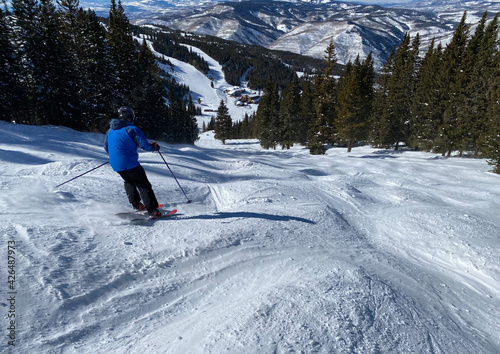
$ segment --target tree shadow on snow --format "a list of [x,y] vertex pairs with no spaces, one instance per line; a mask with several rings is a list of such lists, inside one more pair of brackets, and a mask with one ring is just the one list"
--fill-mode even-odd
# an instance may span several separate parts
[[203,215],[189,216],[181,219],[202,219],[206,220],[215,219],[243,218],[255,218],[276,221],[296,221],[311,224],[315,224],[315,222],[311,220],[303,218],[284,215],[277,215],[261,213],[247,212],[219,212],[212,214]]
[[348,156],[351,158],[361,158],[366,159],[364,158],[373,159],[377,159],[394,158],[398,158],[403,152],[404,151],[396,150],[379,150],[373,152],[372,155],[354,156]]
[[8,150],[0,149],[0,160],[5,162],[22,164],[31,165],[42,165],[54,162],[54,161],[43,158],[30,154],[19,151]]
[[352,156],[348,156],[349,158],[353,158],[370,159],[394,159],[398,157],[394,156],[386,155],[380,156],[366,155],[364,156],[358,156],[360,157]]

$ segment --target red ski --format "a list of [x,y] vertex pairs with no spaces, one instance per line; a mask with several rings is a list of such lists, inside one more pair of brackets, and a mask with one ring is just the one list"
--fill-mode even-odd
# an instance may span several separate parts
[[146,224],[175,215],[177,213],[177,209],[173,209],[175,210],[167,211],[163,212],[161,216],[156,217],[152,218],[146,215],[132,219],[130,222],[132,223],[130,224],[141,225]]

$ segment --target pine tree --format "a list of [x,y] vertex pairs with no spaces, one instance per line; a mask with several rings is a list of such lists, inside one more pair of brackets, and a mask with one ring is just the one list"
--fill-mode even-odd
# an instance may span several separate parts
[[186,119],[186,142],[190,144],[195,144],[195,143],[199,138],[199,129],[197,120],[195,116],[190,114],[186,111],[187,112]]
[[442,49],[440,45],[435,48],[435,41],[433,40],[421,64],[419,72],[419,77],[411,108],[409,145],[423,150],[430,151],[434,148],[434,142],[439,132],[439,128],[442,123],[442,113],[439,108],[442,95],[437,82],[436,77],[440,71],[441,66]]
[[[453,113],[456,115],[456,125],[453,134],[457,142],[455,144],[461,156],[464,151],[471,151],[476,150],[476,143],[479,137],[482,124],[486,111],[486,91],[483,86],[483,82],[486,78],[481,77],[487,66],[487,61],[491,59],[493,52],[490,50],[485,54],[484,39],[487,16],[487,12],[485,12],[474,33],[471,37],[467,44],[463,60],[456,74],[458,78],[456,81],[452,103],[456,107]],[[490,56],[490,58],[485,58],[481,55]]]
[[182,134],[184,119],[182,108],[183,102],[179,99],[174,99],[173,92],[172,88],[169,91],[169,102],[167,120],[167,126],[168,128],[164,135],[163,139],[167,142],[172,143],[182,143]]
[[353,65],[350,61],[346,66],[344,72],[338,82],[338,98],[336,127],[337,127],[339,141],[347,143],[348,147],[350,153],[354,142],[365,140],[368,134],[369,117],[373,92],[373,80],[374,74],[371,53],[362,64],[358,56]]
[[58,3],[59,7],[57,12],[60,20],[60,36],[68,56],[69,65],[72,67],[72,85],[71,89],[74,93],[75,97],[75,107],[79,114],[72,119],[79,121],[73,125],[81,129],[89,130],[93,123],[87,121],[93,119],[91,111],[91,104],[88,95],[87,83],[85,79],[86,74],[82,59],[85,51],[89,51],[85,44],[85,38],[83,35],[83,24],[79,21],[81,20],[78,0],[60,0]]
[[289,149],[295,143],[301,142],[300,141],[299,129],[301,128],[301,115],[300,117],[301,100],[298,76],[295,72],[291,83],[285,88],[283,95],[283,99],[280,105],[280,120],[282,123],[282,127],[280,143],[283,148]]
[[[471,39],[471,44],[478,36],[480,41],[477,52],[472,63],[472,67],[469,84],[467,90],[469,94],[468,101],[468,106],[463,110],[464,119],[469,127],[471,134],[467,136],[467,142],[468,146],[481,152],[481,146],[485,136],[489,136],[491,132],[488,125],[488,114],[489,106],[494,102],[492,99],[495,85],[494,81],[497,74],[496,67],[495,58],[498,51],[498,37],[499,33],[498,20],[499,15],[497,14],[484,29],[483,35],[475,36]],[[485,11],[484,18],[488,15]],[[468,50],[469,54],[473,50]]]
[[83,92],[81,105],[84,112],[83,119],[86,130],[98,130],[104,133],[107,129],[105,123],[108,118],[116,115],[116,106],[119,104],[113,104],[117,94],[115,90],[118,85],[118,78],[116,74],[110,53],[111,49],[106,38],[106,31],[100,23],[94,11],[85,11],[79,10],[77,21],[81,37],[79,41],[82,47],[88,50],[78,51],[78,66],[81,77],[81,87],[80,92]]
[[199,133],[197,122],[194,116],[190,116],[187,110],[185,101],[181,98],[174,100],[171,94],[168,99],[170,103],[167,118],[167,129],[163,135],[165,141],[172,143],[194,144],[197,139],[198,139]]
[[298,142],[304,146],[307,144],[308,134],[308,130],[311,125],[311,123],[314,119],[314,111],[313,100],[312,83],[308,78],[303,81],[302,88],[301,102],[300,113],[300,121],[298,129],[297,127],[298,137]]
[[137,71],[138,65],[138,55],[135,49],[135,46],[130,27],[129,21],[125,14],[120,0],[117,5],[115,0],[111,0],[111,5],[109,15],[109,23],[107,35],[109,45],[111,49],[110,53],[113,61],[118,78],[118,83],[115,94],[116,95],[115,104],[116,107],[126,104],[135,108],[135,101],[141,97],[143,93],[142,82]]
[[43,0],[38,3],[33,0],[14,0],[12,4],[13,14],[14,42],[17,49],[17,60],[19,64],[16,70],[23,92],[21,108],[15,122],[31,124],[45,124],[66,125],[77,129],[81,129],[79,102],[77,91],[77,78],[75,74],[75,62],[73,56],[69,52],[62,28],[61,16],[52,0]]
[[253,131],[253,122],[255,118],[255,114],[254,113],[251,117],[246,113],[244,117],[244,119],[242,123],[241,130],[240,138],[243,139],[251,139],[255,138],[255,135]]
[[279,141],[281,133],[279,110],[279,96],[277,87],[275,87],[272,77],[269,77],[258,107],[256,114],[256,129],[258,138],[262,147],[266,149],[272,148],[275,149]]
[[369,139],[374,146],[388,148],[390,147],[384,144],[384,138],[385,134],[382,128],[383,123],[389,120],[388,98],[389,92],[389,81],[391,78],[392,73],[394,69],[394,65],[395,47],[391,52],[383,67],[375,89],[374,90],[374,96],[371,114],[370,117],[370,124],[371,129],[369,133]]
[[[336,127],[338,132],[338,138],[340,142],[347,142],[348,146],[348,152],[350,152],[355,138],[355,131],[357,127],[356,121],[359,117],[360,99],[359,88],[357,84],[357,77],[356,68],[350,60],[346,65],[343,73],[338,82],[338,98]],[[356,59],[357,63],[359,63],[359,55]]]
[[325,62],[325,69],[323,75],[318,77],[318,79],[315,83],[315,94],[316,98],[314,103],[315,105],[316,116],[321,120],[321,130],[320,134],[321,138],[325,144],[333,144],[335,140],[335,135],[336,133],[334,124],[336,116],[335,106],[336,102],[336,85],[333,70],[336,64],[336,53],[333,41],[332,39],[330,43],[326,49],[324,58]]
[[400,141],[405,143],[409,134],[409,122],[411,102],[415,86],[415,59],[418,53],[415,53],[415,48],[418,48],[418,37],[411,46],[410,39],[410,35],[406,34],[394,57],[393,70],[387,81],[387,94],[385,101],[384,114],[379,122],[378,133],[380,141],[385,146],[395,145],[397,151]]
[[315,118],[311,123],[308,133],[308,144],[311,154],[324,154],[325,150],[324,145],[331,145],[335,142],[336,136],[335,122],[336,116],[335,103],[336,105],[336,83],[333,74],[333,70],[336,64],[336,54],[333,39],[326,49],[324,58],[325,62],[325,69],[322,75],[318,75],[315,80],[314,87],[314,108]]
[[374,63],[372,52],[370,52],[366,59],[363,62],[360,68],[359,81],[360,79],[361,95],[362,99],[361,106],[361,113],[366,121],[366,127],[365,131],[363,135],[363,139],[367,139],[368,135],[369,127],[369,116],[371,112],[373,100],[374,92],[373,88],[375,76]]
[[197,115],[198,111],[195,105],[194,104],[191,93],[189,96],[188,103],[188,112],[190,116],[194,116]]
[[260,141],[261,146],[267,149],[269,148],[267,141],[267,137],[270,135],[268,131],[271,123],[271,113],[272,115],[271,101],[274,88],[273,84],[272,77],[269,77],[260,100],[258,108],[256,112],[256,119],[255,128],[257,136]]
[[[61,37],[64,42],[65,49],[74,60],[75,71],[79,75],[75,79],[74,85],[76,85],[75,89],[78,91],[82,88],[82,82],[84,74],[80,65],[80,59],[88,48],[84,47],[84,38],[82,35],[82,25],[79,20],[79,0],[59,0],[58,3],[59,7],[57,13],[59,14],[60,22],[60,29]],[[85,100],[86,91],[83,91],[81,99]]]
[[[268,135],[267,134],[268,148],[275,149],[282,139],[284,130],[284,124],[279,113],[280,109],[281,99],[278,86],[274,86],[274,88],[271,93],[270,101],[271,105],[270,106],[271,120],[269,128],[267,131]],[[262,145],[262,139],[261,142]]]
[[194,144],[199,138],[199,130],[196,115],[201,115],[201,109],[196,107],[193,102],[191,95],[189,95],[187,110],[187,127],[188,125],[187,134],[187,139],[190,144]]
[[64,42],[66,50],[73,61],[74,75],[72,86],[77,95],[80,124],[82,130],[105,132],[107,118],[115,114],[115,107],[111,104],[115,98],[113,90],[117,85],[117,79],[110,55],[110,48],[106,40],[106,31],[100,23],[96,15],[92,10],[84,11],[79,8],[79,0],[59,0],[59,12],[61,20],[61,36]]
[[21,105],[21,110],[16,120],[17,123],[34,124],[38,121],[35,99],[37,85],[35,73],[36,61],[38,48],[36,47],[41,40],[40,33],[40,7],[35,0],[12,0],[11,4],[13,11],[13,35],[14,41],[18,54],[18,63],[20,63],[19,78],[25,93]]
[[9,13],[0,8],[0,107],[3,107],[0,111],[0,120],[9,121],[16,121],[18,117],[18,112],[20,112],[22,103],[21,97],[25,97],[19,78],[20,68],[16,51],[12,43],[13,37],[12,28],[8,20]]
[[485,40],[485,47],[488,48],[492,43],[495,49],[491,59],[491,64],[487,72],[488,77],[487,84],[487,98],[488,104],[485,118],[485,127],[478,142],[480,149],[484,156],[490,159],[489,163],[494,166],[494,172],[500,173],[500,52],[498,48],[499,41],[497,36],[491,36],[489,33],[498,31],[498,13],[488,27],[486,31],[488,40]]
[[74,87],[76,78],[73,58],[68,55],[66,44],[61,36],[61,24],[60,17],[56,10],[55,3],[51,0],[41,0],[40,11],[40,25],[36,53],[33,58],[34,68],[34,77],[37,85],[35,94],[38,123],[45,124],[63,125],[82,130],[78,96]]
[[215,118],[216,117],[212,116],[207,126],[206,127],[206,131],[211,131],[215,129]]
[[136,114],[141,117],[141,127],[147,135],[156,138],[162,137],[163,133],[167,128],[167,107],[163,95],[165,92],[164,83],[160,76],[160,69],[157,64],[154,56],[145,40],[143,40],[138,60],[138,68],[142,89],[137,94],[135,98],[135,105],[137,109]]
[[486,126],[488,130],[488,134],[484,134],[481,139],[481,150],[485,157],[490,158],[489,163],[494,166],[494,172],[500,174],[500,56],[499,52],[496,52],[495,57],[496,65],[495,74],[491,81],[491,87],[490,104],[489,104],[486,116]]
[[466,23],[466,14],[465,12],[455,31],[452,39],[443,52],[443,64],[442,69],[438,75],[438,80],[443,97],[442,103],[443,120],[437,140],[436,138],[435,150],[444,154],[450,156],[452,151],[459,148],[459,141],[461,132],[457,130],[458,122],[458,112],[461,106],[460,100],[463,95],[463,88],[460,83],[464,78],[460,71],[464,62],[469,32],[469,27]]
[[222,99],[218,108],[217,115],[215,121],[215,139],[221,140],[224,145],[226,141],[231,137],[232,121],[231,117],[229,113],[228,109],[223,100]]

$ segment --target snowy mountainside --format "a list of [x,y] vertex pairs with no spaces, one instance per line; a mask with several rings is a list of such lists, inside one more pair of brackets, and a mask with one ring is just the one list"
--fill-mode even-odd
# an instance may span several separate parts
[[[421,37],[422,50],[426,50],[431,41],[434,37],[444,45],[447,43],[464,11],[459,5],[452,12],[446,10],[436,13],[411,9],[378,6],[338,2],[324,3],[250,1],[215,3],[195,8],[187,8],[153,14],[142,14],[134,19],[136,24],[155,23],[177,29],[202,35],[206,34],[247,44],[253,44],[265,46],[271,49],[284,50],[317,58],[322,58],[327,45],[332,38],[335,43],[340,64],[345,64],[359,55],[363,60],[371,50],[374,55],[376,66],[380,68],[393,48],[399,44],[405,33],[409,31],[413,36],[418,32]],[[469,13],[469,23],[476,23],[487,8]],[[491,2],[488,6],[494,7]]]
[[[274,1],[256,0],[232,2],[209,1],[203,2],[186,0],[180,1],[147,0],[149,1],[122,1],[127,15],[135,24],[157,23],[188,32],[211,35],[246,44],[265,46],[271,49],[284,50],[321,59],[328,43],[333,37],[337,50],[339,63],[343,64],[359,55],[362,60],[372,51],[377,69],[385,62],[391,50],[398,45],[407,31],[414,35],[418,32],[421,37],[421,48],[424,53],[434,36],[443,46],[448,43],[465,10],[468,10],[468,22],[475,25],[487,9],[491,15],[500,11],[500,2],[496,0],[468,1],[422,1],[394,3],[377,5],[332,1]],[[92,2],[81,2],[82,6],[94,8],[101,16],[107,16],[109,11],[109,1],[90,0]]]
[[447,1],[441,0],[418,0],[403,4],[394,4],[393,7],[398,8],[413,9],[419,11],[435,14],[440,20],[446,21],[459,22],[464,12],[467,11],[468,22],[472,24],[477,24],[486,10],[492,16],[493,16],[500,11],[500,0],[489,0],[483,1],[471,0],[473,1],[455,0]]
[[[206,124],[215,116],[221,101],[225,104],[234,122],[240,121],[244,119],[246,114],[250,116],[257,111],[258,104],[251,104],[239,105],[239,98],[231,93],[237,90],[249,95],[259,95],[260,93],[250,89],[246,86],[245,77],[241,78],[242,86],[235,87],[227,83],[224,77],[221,65],[215,60],[198,48],[186,44],[189,49],[203,58],[209,67],[209,71],[207,75],[203,74],[190,64],[184,62],[171,57],[168,57],[154,50],[152,43],[148,41],[149,46],[156,57],[166,59],[173,65],[158,63],[159,67],[171,76],[178,82],[189,87],[191,96],[195,105],[201,108],[203,114],[197,118],[200,128],[204,123]],[[135,37],[141,44],[144,38]]]
[[461,9],[462,11],[477,12],[483,12],[487,9],[492,12],[496,12],[500,11],[500,0],[485,0],[481,1],[475,0],[415,0],[411,2],[390,4],[391,6],[399,8],[414,9],[437,13],[442,13],[452,11],[457,11],[457,9]]
[[318,4],[275,2],[271,5],[267,2],[257,1],[238,2],[218,4],[195,10],[190,9],[183,12],[181,16],[176,13],[169,13],[151,18],[142,18],[135,22],[139,24],[150,22],[162,24],[172,28],[200,34],[207,34],[248,44],[264,45],[271,49],[285,50],[322,59],[329,41],[333,38],[336,46],[339,63],[343,64],[355,59],[358,54],[363,59],[373,50],[376,65],[380,67],[393,47],[398,44],[405,32],[430,21],[443,32],[448,30],[446,26],[437,22],[425,14],[414,15],[414,11],[387,9],[378,6],[342,3]]

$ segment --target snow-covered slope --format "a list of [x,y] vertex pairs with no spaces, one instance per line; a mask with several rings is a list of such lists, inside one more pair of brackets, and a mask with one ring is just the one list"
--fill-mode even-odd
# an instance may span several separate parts
[[[139,156],[160,201],[179,211],[177,216],[138,226],[115,214],[130,211],[120,177],[106,165],[60,187],[54,187],[106,162],[102,134],[79,133],[62,127],[34,127],[0,122],[0,219],[2,259],[2,297],[4,352],[12,332],[17,344],[12,353],[286,353],[290,352],[319,353],[498,353],[500,349],[500,215],[500,176],[491,173],[485,160],[449,158],[423,152],[396,152],[360,147],[347,154],[344,149],[330,149],[325,156],[312,156],[299,145],[287,151],[265,151],[253,140],[229,141],[224,145],[205,132],[195,146],[160,144],[162,153],[192,203],[187,200],[158,154],[145,152]],[[177,80],[190,86],[206,107],[215,107],[225,91],[220,67],[210,61],[214,86],[188,64],[173,61]],[[16,278],[8,284],[9,271]]]
[[[196,146],[174,146],[162,143],[161,150],[192,202],[188,204],[159,155],[145,152],[140,157],[160,201],[180,211],[177,217],[137,227],[114,214],[129,210],[121,180],[107,165],[57,189],[53,187],[106,161],[101,134],[84,134],[57,127],[32,127],[1,123],[0,159],[1,246],[6,264],[8,242],[15,241],[15,315],[16,353],[280,353],[289,352],[348,353],[400,352],[497,353],[500,349],[500,257],[499,176],[489,173],[485,160],[446,158],[419,152],[391,152],[362,147],[350,154],[338,149],[329,150],[326,156],[311,156],[300,146],[287,151],[263,151],[256,141],[229,141],[224,147],[207,132]],[[6,335],[9,305],[7,282],[2,286],[3,326]],[[7,281],[7,267],[2,267],[2,277]]]
[[[203,58],[209,67],[209,73],[206,75],[197,70],[194,66],[171,57],[164,56],[164,55],[155,51],[150,41],[148,41],[151,51],[159,58],[168,59],[171,65],[167,65],[159,63],[160,68],[166,72],[178,82],[189,86],[191,96],[194,103],[202,109],[202,115],[198,117],[199,126],[202,127],[203,123],[207,123],[215,116],[221,101],[225,104],[234,122],[244,120],[245,114],[251,115],[256,112],[258,105],[256,104],[238,105],[238,97],[231,96],[230,93],[236,90],[240,90],[251,95],[261,94],[246,87],[245,77],[240,78],[241,86],[235,87],[227,83],[222,72],[222,66],[215,60],[198,48],[186,44],[189,49]],[[137,41],[141,42],[144,38],[134,37]]]

